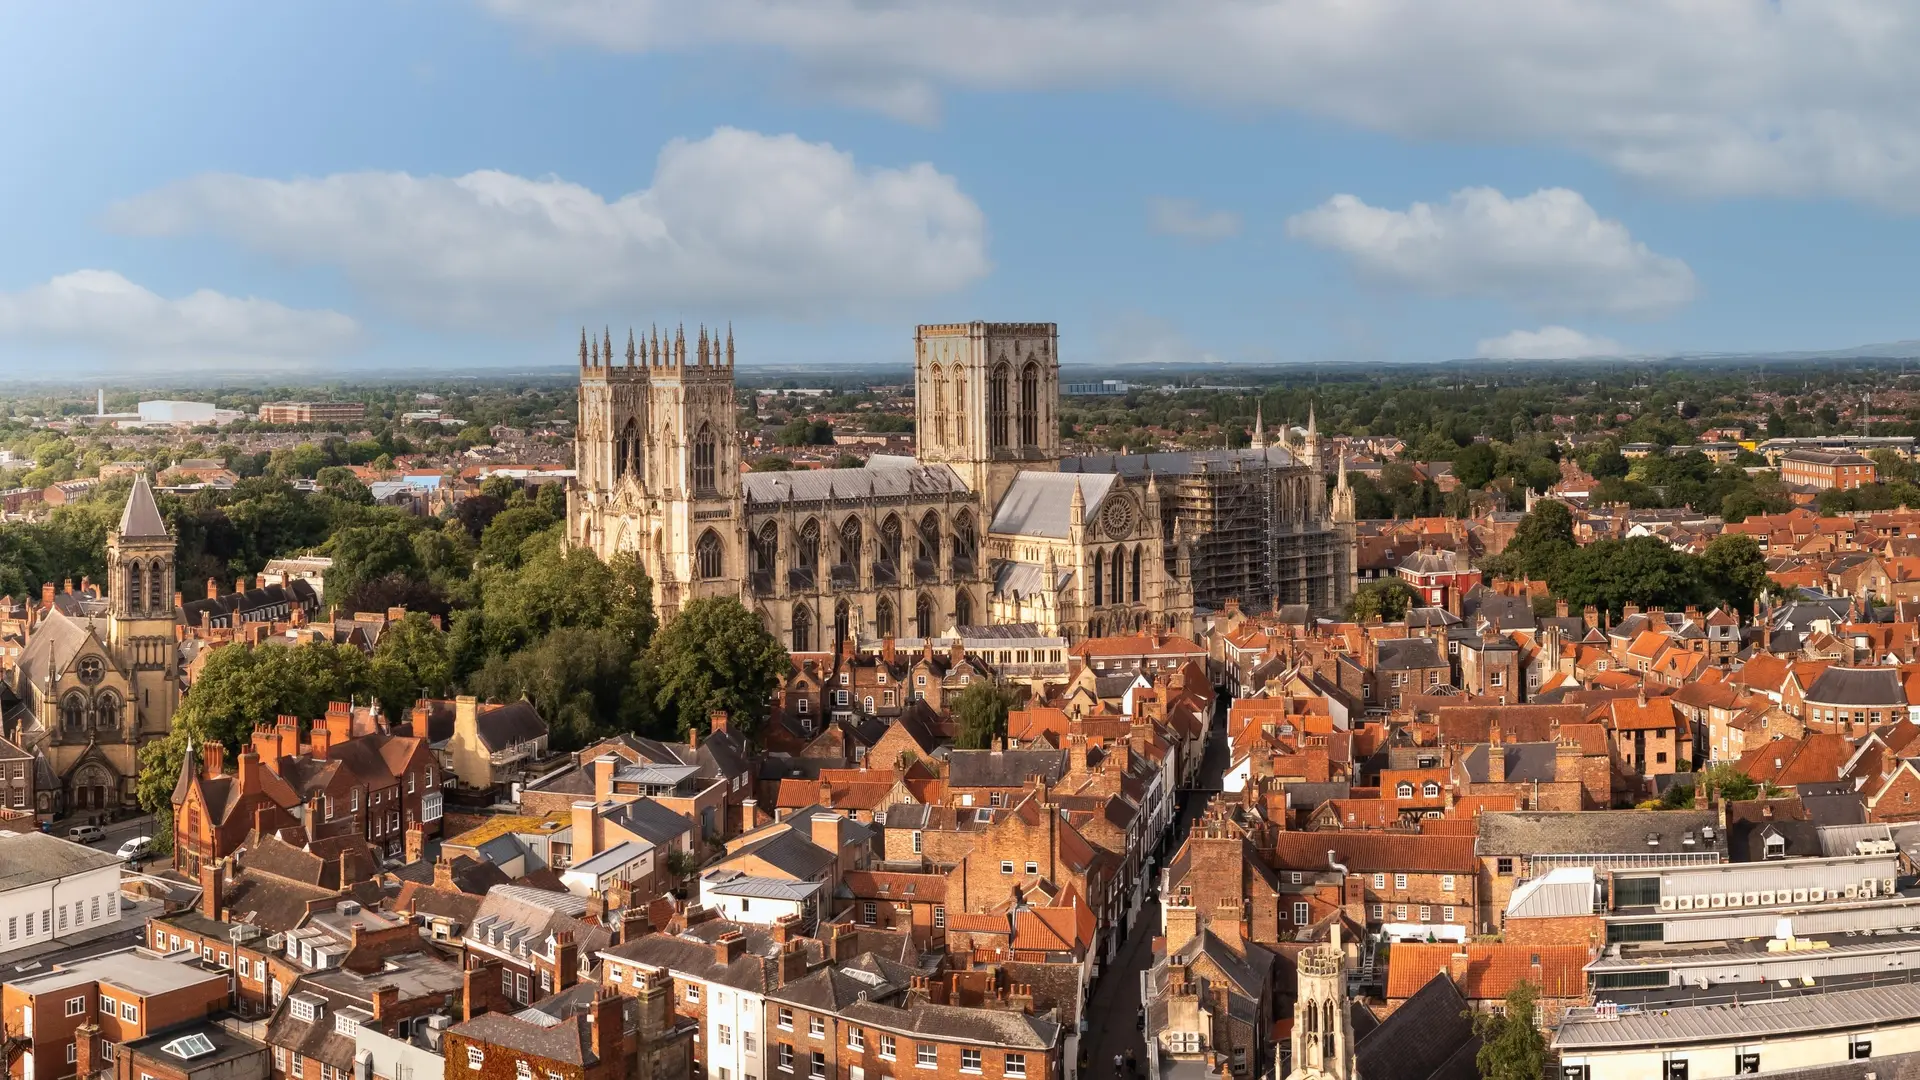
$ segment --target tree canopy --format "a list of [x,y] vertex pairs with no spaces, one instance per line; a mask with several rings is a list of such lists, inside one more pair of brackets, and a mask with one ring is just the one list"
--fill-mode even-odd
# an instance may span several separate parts
[[659,726],[682,733],[708,730],[711,712],[726,711],[730,728],[752,738],[766,718],[769,699],[791,666],[785,647],[762,627],[760,620],[732,597],[703,597],[688,603],[668,625],[656,633],[634,675],[637,685],[650,693]]

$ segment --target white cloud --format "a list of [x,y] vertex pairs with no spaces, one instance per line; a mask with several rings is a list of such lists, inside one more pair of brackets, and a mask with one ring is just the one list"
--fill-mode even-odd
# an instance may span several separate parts
[[76,345],[124,358],[162,358],[191,364],[237,360],[269,361],[308,358],[336,352],[356,343],[360,329],[352,318],[334,311],[292,309],[267,299],[234,297],[203,289],[178,299],[167,299],[112,271],[87,269],[68,273],[18,292],[0,293],[0,338],[50,345]]
[[825,144],[723,128],[701,141],[675,140],[660,151],[651,187],[611,199],[557,177],[531,178],[484,170],[453,178],[384,172],[338,174],[315,179],[275,180],[225,174],[202,175],[120,203],[107,214],[110,226],[141,235],[217,234],[259,252],[292,261],[337,266],[372,297],[412,317],[447,326],[521,328],[558,315],[636,307],[800,314],[952,292],[988,272],[984,215],[953,179],[927,164],[864,170],[849,155]]
[[1617,221],[1601,218],[1577,191],[1547,188],[1513,200],[1489,187],[1458,190],[1443,204],[1415,203],[1404,211],[1372,207],[1353,195],[1339,194],[1320,206],[1287,219],[1288,235],[1344,255],[1363,276],[1443,296],[1485,296],[1507,300],[1539,312],[1596,311],[1629,316],[1650,316],[1668,312],[1691,301],[1696,287],[1693,273],[1684,261],[1652,252]]
[[1604,337],[1593,336],[1564,326],[1550,325],[1536,331],[1516,330],[1502,336],[1480,340],[1477,345],[1477,357],[1499,360],[1558,360],[1594,357],[1616,357],[1628,354],[1628,350],[1618,342]]
[[1200,242],[1212,242],[1237,236],[1241,229],[1242,221],[1238,214],[1224,210],[1207,210],[1191,199],[1161,197],[1152,199],[1149,204],[1151,229],[1156,233]]
[[479,0],[487,8],[558,38],[632,52],[677,52],[732,45],[761,65],[768,54],[786,57],[799,75],[885,112],[925,119],[943,89],[1000,90],[1138,88],[1204,102],[1294,111],[1414,138],[1554,142],[1675,189],[1714,195],[1835,195],[1920,210],[1920,65],[1920,7],[1859,0],[1647,0],[1632,3],[1538,0],[1017,0]]

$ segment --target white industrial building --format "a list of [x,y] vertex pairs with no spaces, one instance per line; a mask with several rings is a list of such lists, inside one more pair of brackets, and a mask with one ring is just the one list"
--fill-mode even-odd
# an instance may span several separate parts
[[120,921],[119,887],[122,863],[116,856],[46,834],[0,832],[0,954],[48,942],[74,932]]

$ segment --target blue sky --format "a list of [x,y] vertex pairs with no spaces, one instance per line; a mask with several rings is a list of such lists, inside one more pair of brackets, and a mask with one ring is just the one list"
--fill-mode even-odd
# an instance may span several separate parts
[[401,0],[310,5],[7,5],[0,13],[0,140],[8,159],[0,172],[0,373],[454,367],[566,362],[582,325],[732,322],[744,361],[905,361],[915,322],[986,319],[1058,321],[1066,361],[1195,360],[1310,362],[1826,348],[1920,336],[1912,295],[1920,267],[1920,130],[1911,57],[1920,29],[1874,5],[1693,0],[1594,5],[1563,0],[1020,0]]

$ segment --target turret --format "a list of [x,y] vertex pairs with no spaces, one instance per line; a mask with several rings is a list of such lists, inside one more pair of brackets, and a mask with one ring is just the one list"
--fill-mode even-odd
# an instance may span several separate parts
[[579,349],[579,359],[581,368],[585,370],[588,366],[589,351],[586,332],[583,325],[581,331],[581,335]]
[[1262,403],[1256,401],[1256,415],[1251,435],[1250,449],[1264,451],[1267,447],[1263,421]]
[[1317,422],[1314,404],[1310,401],[1309,408],[1309,414],[1302,454],[1304,462],[1317,470],[1320,466],[1318,447]]
[[1070,503],[1070,527],[1076,530],[1081,529],[1085,522],[1085,500],[1079,480],[1076,476]]
[[626,350],[626,366],[630,369],[635,368],[636,349],[634,335],[631,327],[629,330],[629,337]]

